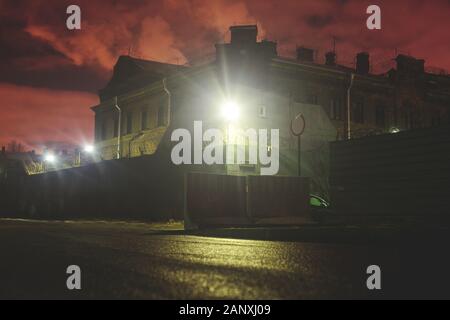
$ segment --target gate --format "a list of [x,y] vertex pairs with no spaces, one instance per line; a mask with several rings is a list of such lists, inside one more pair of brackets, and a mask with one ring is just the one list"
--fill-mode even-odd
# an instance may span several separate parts
[[185,202],[185,229],[206,226],[245,226],[261,224],[301,224],[309,221],[309,179],[301,177],[267,176],[237,176],[195,173],[188,173],[186,177]]

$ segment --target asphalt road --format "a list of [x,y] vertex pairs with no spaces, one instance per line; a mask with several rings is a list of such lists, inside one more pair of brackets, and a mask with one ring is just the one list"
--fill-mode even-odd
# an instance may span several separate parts
[[[93,299],[110,298],[143,299],[252,299],[381,298],[450,298],[449,266],[447,244],[439,243],[415,243],[410,245],[380,244],[356,244],[304,243],[300,242],[244,240],[188,235],[179,232],[180,224],[153,224],[122,222],[60,222],[28,221],[0,219],[0,299],[75,299],[84,298]],[[369,291],[366,286],[366,268],[373,264],[380,265],[382,289],[378,291]],[[70,291],[66,287],[66,267],[74,264],[81,267],[81,290]]]

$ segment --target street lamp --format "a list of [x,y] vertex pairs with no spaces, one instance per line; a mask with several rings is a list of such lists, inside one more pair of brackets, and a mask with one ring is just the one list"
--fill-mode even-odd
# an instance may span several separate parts
[[93,145],[89,144],[88,144],[84,146],[84,150],[85,152],[90,154],[94,153],[95,149]]
[[51,163],[52,164],[56,162],[56,157],[52,153],[48,153],[44,155],[44,161],[48,163]]
[[233,122],[237,120],[239,117],[239,108],[237,104],[233,101],[229,100],[223,103],[221,109],[222,116],[229,122]]
[[50,153],[45,153],[43,159],[44,161],[43,166],[43,170],[45,173],[48,169],[48,164],[52,164],[52,165],[56,163],[57,159],[55,155],[54,154],[49,152]]
[[81,150],[77,148],[76,151],[76,161],[75,165],[81,166],[82,155],[82,151],[85,154],[92,155],[90,156],[94,155],[95,151],[95,146],[91,144],[85,144],[81,152]]

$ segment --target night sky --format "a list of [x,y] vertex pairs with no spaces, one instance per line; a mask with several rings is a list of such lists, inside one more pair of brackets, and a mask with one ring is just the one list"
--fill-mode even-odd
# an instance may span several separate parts
[[[323,54],[332,48],[332,36],[337,37],[336,45],[339,63],[351,66],[356,53],[363,50],[370,53],[374,72],[384,72],[390,68],[396,51],[425,59],[427,67],[438,67],[450,70],[450,0],[398,0],[392,1],[332,0],[272,0],[157,0],[98,1],[72,0],[0,0],[0,146],[16,139],[28,148],[40,149],[42,145],[63,142],[78,144],[93,139],[93,112],[88,108],[98,103],[97,90],[104,87],[119,55],[128,53],[130,49],[133,56],[166,62],[184,64],[214,53],[214,44],[229,40],[228,26],[235,24],[258,24],[261,38],[278,41],[279,55],[293,57],[296,45],[303,45],[318,49],[319,61],[323,61]],[[372,4],[380,5],[382,12],[382,31],[369,31],[366,27],[366,7]],[[71,31],[66,28],[66,7],[72,4],[80,5],[82,12],[82,30]]]

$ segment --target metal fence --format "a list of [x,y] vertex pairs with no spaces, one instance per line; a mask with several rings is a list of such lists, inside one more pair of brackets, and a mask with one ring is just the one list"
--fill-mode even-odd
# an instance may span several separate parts
[[450,215],[450,126],[443,126],[434,128],[413,130],[397,133],[331,143],[331,166],[330,170],[331,204],[340,214],[347,215],[421,216]]
[[185,224],[186,228],[192,228],[206,226],[223,226],[265,224],[301,224],[309,221],[309,179],[302,177],[274,176],[232,176],[198,173],[189,173],[186,177],[186,193]]

